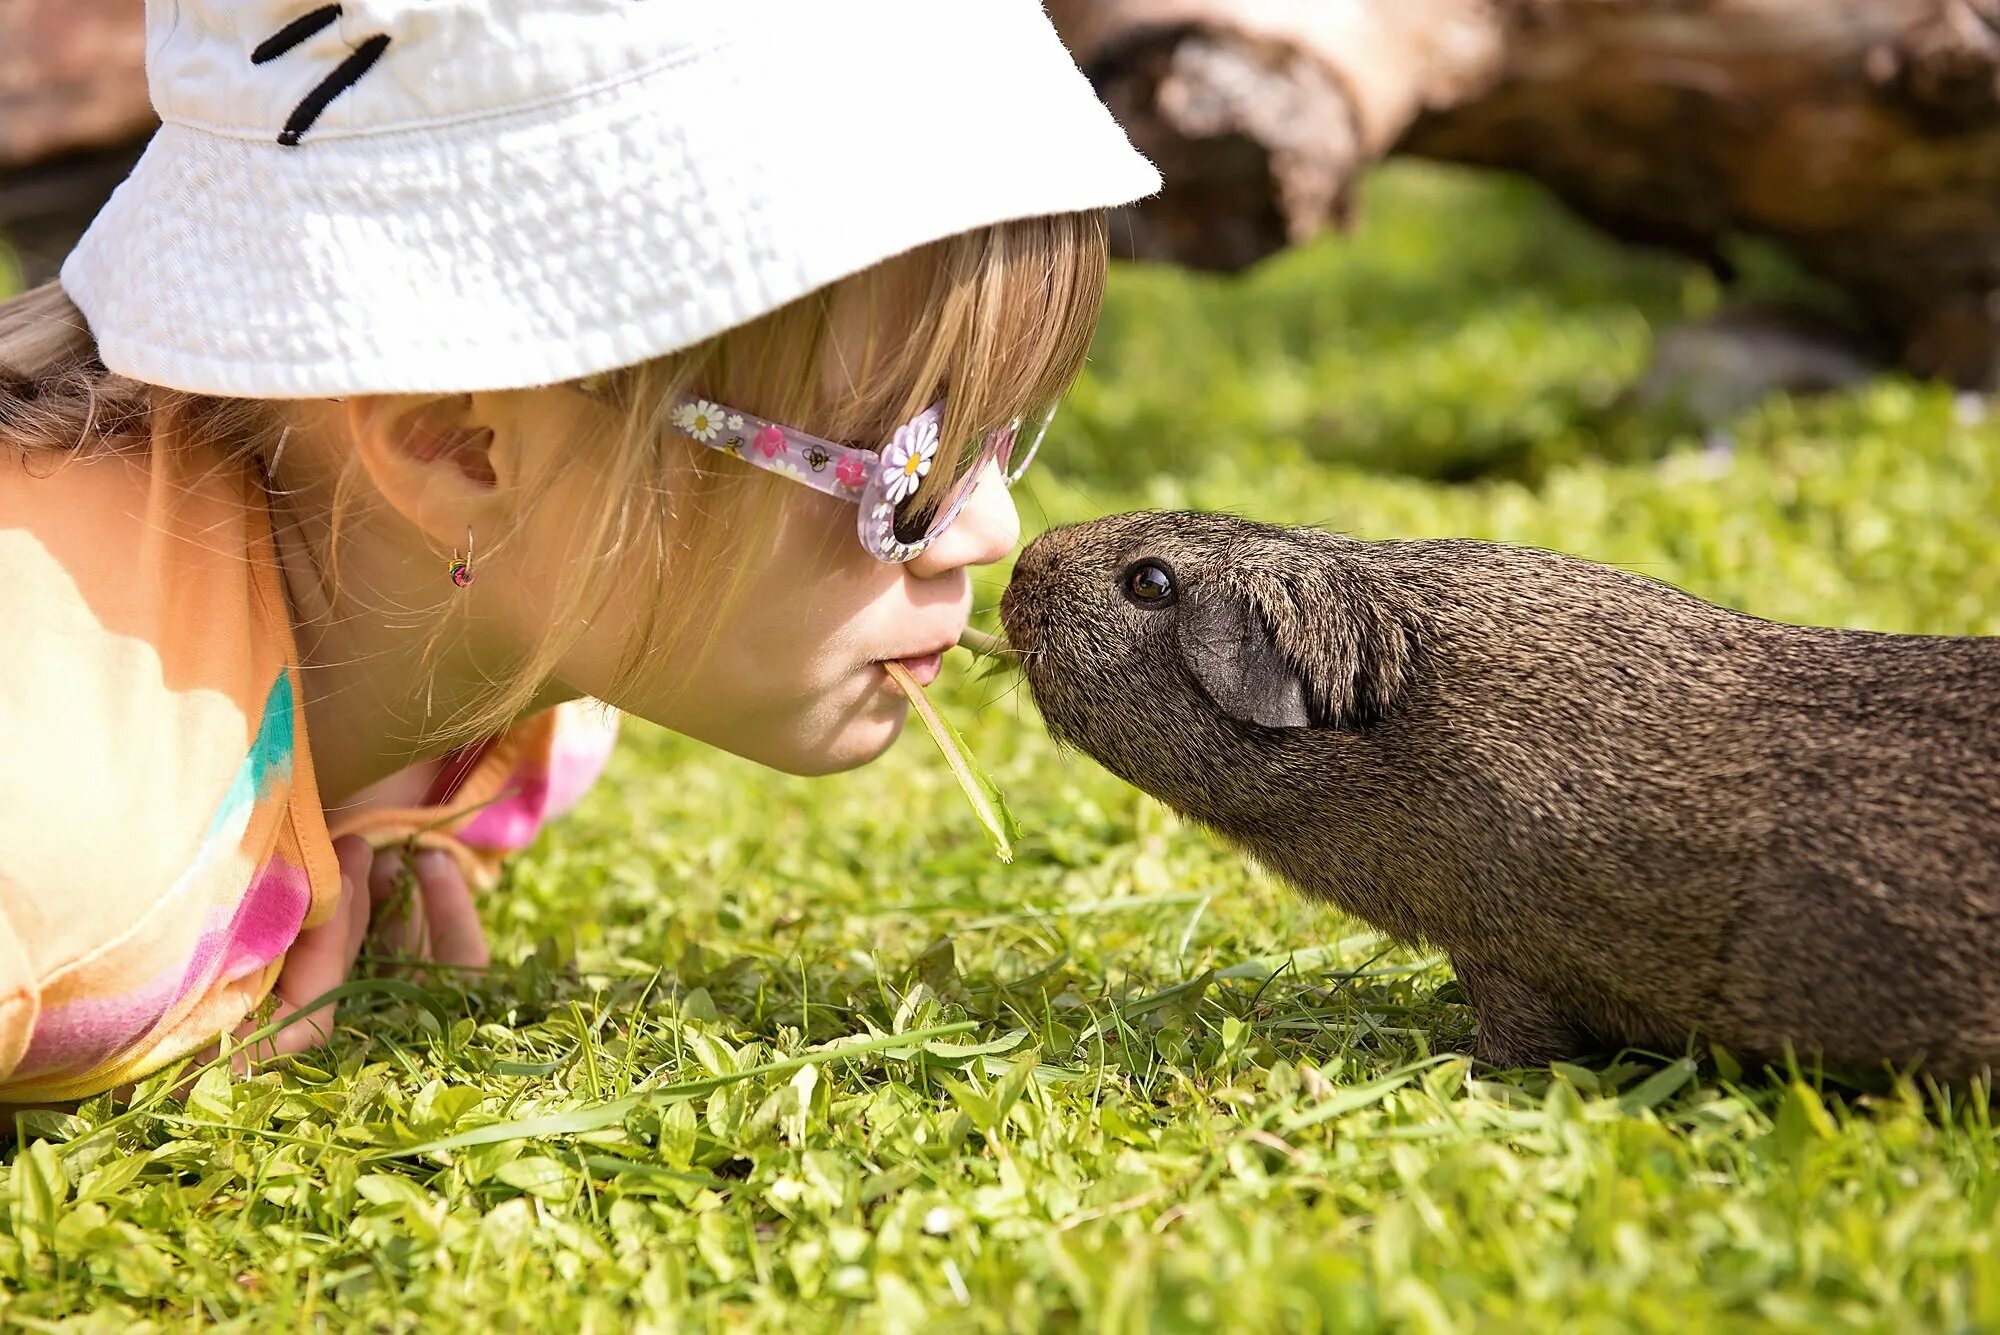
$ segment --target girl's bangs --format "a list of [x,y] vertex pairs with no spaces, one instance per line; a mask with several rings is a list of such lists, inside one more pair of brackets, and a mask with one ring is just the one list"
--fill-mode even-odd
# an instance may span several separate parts
[[948,494],[986,432],[1035,417],[1059,400],[1082,368],[1101,308],[1107,264],[1107,228],[1102,211],[1021,219],[970,232],[921,249],[862,278],[870,327],[863,367],[851,368],[847,401],[822,405],[834,438],[869,448],[881,448],[898,428],[941,399],[945,404],[941,454],[914,500],[918,508]]

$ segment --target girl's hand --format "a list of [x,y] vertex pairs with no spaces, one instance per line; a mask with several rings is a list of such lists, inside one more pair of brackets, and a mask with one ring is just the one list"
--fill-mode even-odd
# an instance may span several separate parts
[[453,966],[484,967],[490,958],[471,892],[455,859],[438,849],[419,849],[412,858],[402,846],[390,846],[374,853],[367,880],[375,940],[389,953]]
[[[411,859],[400,845],[375,851],[358,835],[334,841],[342,885],[334,914],[327,922],[301,933],[288,952],[274,989],[280,1018],[348,980],[374,924],[376,940],[391,953],[458,966],[484,967],[490,958],[470,890],[455,860],[442,851],[424,849]],[[329,1004],[287,1026],[276,1035],[263,1055],[293,1053],[323,1044],[331,1035],[336,1007]]]
[[[370,925],[371,903],[367,892],[370,850],[364,839],[350,838],[334,841],[342,885],[332,918],[316,927],[302,931],[288,950],[273,991],[278,1019],[344,982],[353,969]],[[287,1025],[266,1044],[259,1044],[258,1057],[299,1052],[322,1044],[330,1037],[336,1008],[331,1003]],[[245,1031],[261,1026],[255,1017],[244,1021]]]

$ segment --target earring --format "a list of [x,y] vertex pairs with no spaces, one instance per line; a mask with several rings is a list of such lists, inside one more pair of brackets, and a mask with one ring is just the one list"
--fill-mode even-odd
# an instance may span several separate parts
[[471,531],[468,527],[465,553],[462,559],[455,548],[449,569],[449,577],[454,586],[462,589],[471,585],[476,577],[472,564],[473,556],[473,543]]

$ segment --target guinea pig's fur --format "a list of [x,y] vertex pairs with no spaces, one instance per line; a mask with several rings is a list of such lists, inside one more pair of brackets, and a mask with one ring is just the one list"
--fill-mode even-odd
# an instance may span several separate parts
[[[1723,609],[1657,582],[1558,554],[1473,541],[1368,542],[1211,514],[1140,512],[1053,531],[1027,548],[1002,604],[1005,627],[1052,734],[1245,849],[1289,881],[1409,943],[1428,941],[1447,953],[1477,1014],[1476,1056],[1513,1067],[1623,1043],[1679,1051],[1696,1032],[1747,1059],[1774,1060],[1791,1050],[1841,1067],[1915,1063],[1947,1077],[1988,1069],[2000,1055],[2000,642],[1780,626]],[[1147,562],[1169,573],[1171,596],[1143,601],[1130,589]]]

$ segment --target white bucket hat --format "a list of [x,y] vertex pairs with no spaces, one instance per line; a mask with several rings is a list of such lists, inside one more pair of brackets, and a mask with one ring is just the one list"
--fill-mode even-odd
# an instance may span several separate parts
[[257,398],[505,388],[551,383],[643,361],[753,319],[832,281],[931,240],[1007,219],[1124,204],[1158,189],[1157,173],[1131,146],[1067,54],[1036,0],[309,0],[147,0],[149,88],[164,125],[62,267],[61,283],[89,321],[105,365],[127,377],[192,391]]

